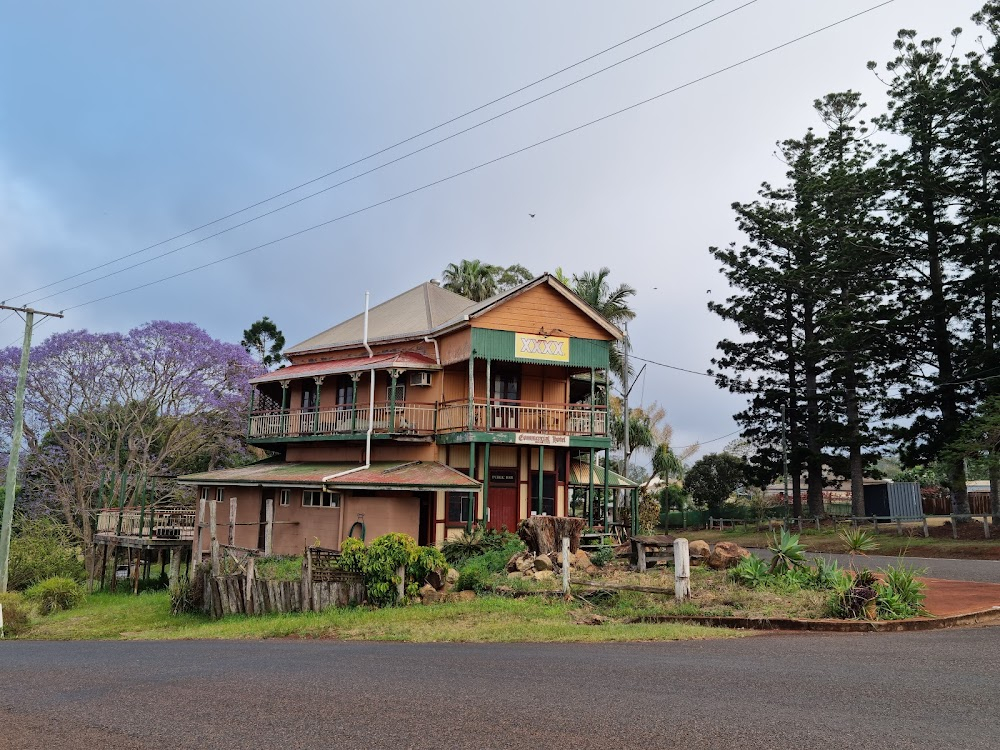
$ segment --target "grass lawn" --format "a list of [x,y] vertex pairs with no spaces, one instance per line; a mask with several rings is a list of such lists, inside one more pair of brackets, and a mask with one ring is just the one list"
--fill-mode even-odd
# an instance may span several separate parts
[[[967,540],[935,537],[925,538],[919,532],[914,536],[898,536],[891,530],[876,536],[880,548],[870,554],[889,556],[910,556],[934,558],[982,559],[1000,560],[1000,539]],[[684,536],[691,540],[701,539],[711,544],[720,541],[732,541],[744,547],[767,547],[771,539],[770,532],[744,531],[738,528],[734,530],[719,531],[715,530],[682,531],[673,531],[673,535]],[[832,530],[815,531],[806,527],[799,540],[810,552],[845,553],[844,544]]]
[[201,615],[171,616],[167,592],[148,592],[137,596],[97,593],[89,596],[80,607],[40,618],[21,639],[89,640],[94,639],[252,639],[290,637],[421,642],[598,642],[659,641],[736,637],[747,633],[682,624],[627,624],[611,619],[600,625],[581,624],[582,618],[598,609],[577,602],[549,601],[540,597],[512,598],[485,596],[466,602],[381,609],[357,608],[332,609],[325,612],[251,617],[229,617],[215,622]]

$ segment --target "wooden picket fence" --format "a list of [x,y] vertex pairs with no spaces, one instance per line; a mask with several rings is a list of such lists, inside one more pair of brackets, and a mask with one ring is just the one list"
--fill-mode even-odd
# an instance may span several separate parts
[[360,574],[334,570],[332,563],[338,552],[319,548],[307,548],[301,580],[279,581],[258,578],[255,573],[256,551],[235,548],[224,552],[236,563],[237,570],[231,573],[216,575],[205,573],[205,611],[215,618],[233,615],[253,615],[310,611],[319,612],[333,606],[349,606],[363,603],[367,597],[363,578]]

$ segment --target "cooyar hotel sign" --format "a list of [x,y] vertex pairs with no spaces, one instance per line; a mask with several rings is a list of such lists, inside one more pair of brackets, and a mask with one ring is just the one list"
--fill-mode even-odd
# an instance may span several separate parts
[[515,350],[514,354],[517,359],[523,359],[554,362],[569,362],[570,338],[537,335],[517,332],[515,336]]

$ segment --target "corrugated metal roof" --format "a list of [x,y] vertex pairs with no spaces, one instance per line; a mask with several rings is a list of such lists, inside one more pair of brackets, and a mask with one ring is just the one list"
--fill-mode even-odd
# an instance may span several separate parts
[[[580,297],[550,274],[547,273],[481,302],[477,303],[430,282],[426,282],[370,309],[369,314],[369,342],[420,337],[452,328],[493,308],[540,284],[547,284],[620,341],[623,337],[623,333]],[[362,313],[285,350],[286,355],[362,344],[364,317]]]
[[[593,469],[595,487],[603,487],[605,471],[607,472],[609,487],[620,488],[634,488],[640,485],[611,470],[606,470],[601,465],[596,464]],[[590,463],[582,460],[574,460],[570,462],[569,484],[577,486],[590,486]]]
[[397,353],[378,354],[373,357],[359,357],[321,362],[291,365],[250,380],[252,384],[287,380],[304,377],[322,376],[368,370],[373,367],[380,369],[396,368],[406,370],[414,369],[421,370],[433,370],[440,369],[434,360],[418,353],[410,352],[399,352]]
[[369,489],[380,487],[417,490],[426,489],[479,490],[482,484],[459,471],[438,462],[426,461],[400,462],[374,462],[367,469],[359,469],[359,464],[326,462],[288,462],[273,459],[237,468],[225,469],[182,476],[177,480],[185,484],[248,485],[284,486],[289,485],[322,485],[324,477],[354,469],[360,470],[325,483],[328,487]]
[[[427,334],[477,304],[472,301],[430,282],[426,282],[374,307],[369,310],[369,342],[416,335]],[[285,350],[285,354],[291,354],[361,343],[363,338],[364,314],[362,313]]]

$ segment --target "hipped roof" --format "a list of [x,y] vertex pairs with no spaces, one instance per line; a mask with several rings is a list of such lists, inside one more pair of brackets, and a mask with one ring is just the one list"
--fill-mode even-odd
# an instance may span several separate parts
[[297,378],[323,376],[364,371],[371,369],[430,370],[441,369],[434,360],[418,353],[410,352],[378,354],[372,357],[358,357],[346,359],[290,365],[250,380],[252,384],[289,380]]
[[[286,462],[279,459],[271,459],[242,467],[180,476],[179,481],[184,484],[239,486],[303,486],[314,487],[325,486],[338,489],[436,490],[479,491],[481,484],[461,472],[438,462],[429,461],[393,462],[373,462],[368,468],[360,469],[358,463],[320,462]],[[324,478],[357,468],[350,474],[323,482]]]
[[[438,334],[463,325],[536,286],[547,285],[570,302],[617,340],[623,339],[623,332],[551,274],[547,273],[481,302],[475,302],[430,282],[426,282],[370,309],[369,316],[368,342],[373,343],[403,339],[411,339]],[[289,355],[361,345],[363,338],[365,317],[362,313],[285,350]]]

